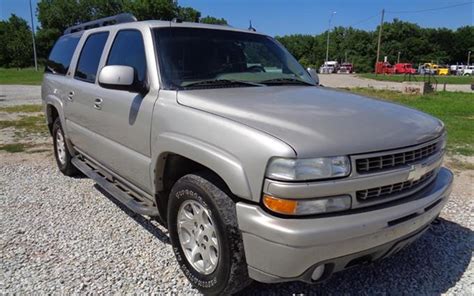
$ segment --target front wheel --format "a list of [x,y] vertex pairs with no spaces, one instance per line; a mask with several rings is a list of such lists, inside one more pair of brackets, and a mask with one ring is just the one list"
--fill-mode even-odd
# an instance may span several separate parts
[[235,204],[229,196],[216,184],[220,183],[207,174],[190,174],[179,179],[173,187],[170,196],[168,211],[168,222],[170,237],[174,252],[181,269],[192,284],[203,293],[211,295],[232,294],[246,287],[251,281],[248,276],[247,267],[241,233],[238,227]]

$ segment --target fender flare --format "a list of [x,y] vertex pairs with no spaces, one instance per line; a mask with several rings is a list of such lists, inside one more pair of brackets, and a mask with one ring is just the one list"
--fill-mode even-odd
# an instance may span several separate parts
[[190,136],[173,133],[164,133],[159,136],[155,143],[156,150],[151,154],[153,154],[150,171],[150,175],[153,179],[151,181],[154,187],[154,192],[159,192],[163,186],[162,182],[158,181],[163,174],[166,161],[166,156],[170,153],[182,156],[192,160],[208,168],[213,171],[222,178],[233,194],[240,197],[251,199],[252,194],[246,173],[241,163],[238,158],[224,150]]

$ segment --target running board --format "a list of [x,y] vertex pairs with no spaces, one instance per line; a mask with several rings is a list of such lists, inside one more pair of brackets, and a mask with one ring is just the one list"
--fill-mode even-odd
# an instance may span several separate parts
[[120,183],[112,177],[108,177],[91,163],[85,160],[78,158],[81,156],[76,156],[71,160],[74,166],[87,176],[95,181],[98,185],[131,210],[138,214],[150,216],[160,216],[157,207],[153,204],[145,202],[146,198],[142,198],[135,192],[128,188],[122,183]]

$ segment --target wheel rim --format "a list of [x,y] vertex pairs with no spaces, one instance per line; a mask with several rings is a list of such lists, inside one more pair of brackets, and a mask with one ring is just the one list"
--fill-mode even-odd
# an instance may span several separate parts
[[219,241],[214,222],[210,215],[209,210],[202,206],[199,202],[192,200],[186,200],[180,207],[177,218],[177,229],[181,247],[188,261],[192,266],[196,270],[200,273],[207,275],[213,272],[217,268],[219,257]]
[[57,155],[59,160],[61,164],[64,164],[66,161],[66,148],[64,138],[60,129],[58,129],[56,135],[56,145]]

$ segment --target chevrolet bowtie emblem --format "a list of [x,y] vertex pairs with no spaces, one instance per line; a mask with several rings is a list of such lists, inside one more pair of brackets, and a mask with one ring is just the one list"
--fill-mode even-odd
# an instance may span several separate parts
[[422,176],[426,174],[427,170],[427,167],[422,164],[418,164],[414,165],[411,165],[409,173],[407,179],[409,181],[414,181],[419,180]]

